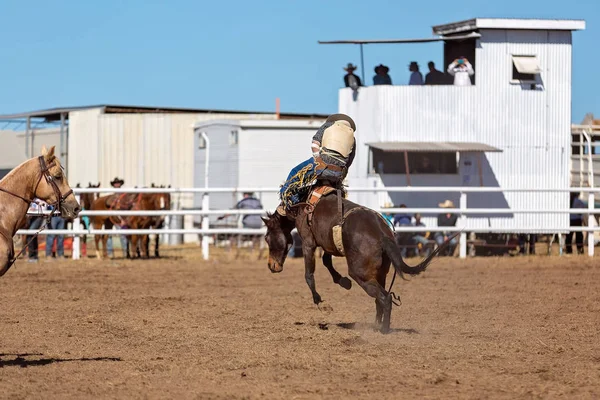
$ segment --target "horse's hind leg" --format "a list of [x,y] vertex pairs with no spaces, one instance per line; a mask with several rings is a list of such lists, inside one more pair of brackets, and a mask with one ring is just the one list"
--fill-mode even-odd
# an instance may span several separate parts
[[339,285],[347,290],[351,289],[352,285],[351,280],[346,277],[341,276],[335,269],[333,265],[332,258],[332,254],[324,253],[322,257],[323,264],[328,270],[333,278],[333,282]]
[[350,275],[365,291],[371,297],[375,298],[376,304],[376,324],[382,333],[388,333],[390,328],[391,318],[392,301],[391,297],[384,287],[385,283],[385,277],[381,280],[377,275],[382,275],[383,269],[387,274],[387,268],[382,269],[374,274],[368,274],[369,268],[354,268],[350,267]]

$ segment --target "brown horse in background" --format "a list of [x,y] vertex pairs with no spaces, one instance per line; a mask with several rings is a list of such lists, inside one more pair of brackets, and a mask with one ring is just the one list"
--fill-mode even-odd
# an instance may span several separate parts
[[[376,324],[383,334],[389,332],[393,299],[392,293],[385,288],[387,276],[391,263],[400,277],[404,274],[416,275],[424,271],[436,255],[448,246],[450,239],[437,248],[424,260],[416,266],[412,267],[406,264],[402,258],[400,247],[396,244],[393,232],[383,217],[374,211],[344,199],[338,205],[338,195],[334,193],[321,198],[314,208],[312,215],[306,203],[295,206],[285,217],[276,212],[263,219],[267,227],[266,241],[269,247],[268,267],[273,272],[281,272],[289,250],[293,243],[291,232],[295,226],[302,240],[302,248],[305,264],[305,279],[311,291],[314,303],[319,306],[323,301],[317,291],[314,278],[315,266],[315,250],[320,246],[324,251],[323,261],[337,283],[346,288],[347,284],[333,268],[331,256],[346,257],[350,277],[362,287],[369,296],[375,298],[376,308]],[[337,224],[342,226],[343,254],[335,245],[333,229]]]
[[[91,210],[92,205],[95,200],[99,197],[99,193],[81,193],[80,196],[80,203],[83,210]],[[89,223],[89,219],[82,218],[81,222],[85,230],[90,229]],[[82,237],[82,241],[81,246],[87,246],[87,236],[85,233]],[[101,184],[99,182],[95,185],[89,182],[87,188],[99,188]],[[81,188],[79,182],[76,186],[76,188]]]
[[[120,193],[111,195],[99,197],[92,202],[91,210],[98,211],[127,211],[132,209],[141,198],[142,194],[132,193]],[[90,217],[90,223],[94,229],[104,229],[109,230],[116,225],[123,227],[126,225],[125,219],[119,216],[94,215]],[[104,234],[102,235],[95,235],[94,239],[95,241],[96,254],[99,259],[108,258],[107,247],[108,235]],[[124,258],[130,258],[129,249],[123,249]],[[100,242],[102,242],[102,253],[100,253]]]
[[[142,194],[139,201],[132,207],[132,210],[170,210],[170,193],[150,193],[148,194]],[[165,216],[132,216],[126,218],[126,223],[129,228],[134,229],[160,229],[164,224]],[[132,255],[135,254],[139,257],[145,258],[149,258],[149,235],[131,235],[130,243]],[[155,257],[159,257],[158,247],[159,247],[159,236],[157,233],[155,247]]]

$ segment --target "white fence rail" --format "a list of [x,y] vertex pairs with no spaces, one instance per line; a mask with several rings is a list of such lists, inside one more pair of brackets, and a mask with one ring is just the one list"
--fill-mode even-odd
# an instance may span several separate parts
[[[260,235],[265,233],[266,229],[226,228],[209,228],[207,217],[211,215],[237,215],[264,214],[267,210],[208,210],[208,197],[210,193],[229,193],[256,192],[261,193],[278,192],[280,188],[103,188],[75,188],[74,193],[78,196],[84,193],[200,193],[204,195],[203,209],[175,210],[140,210],[118,211],[113,210],[99,211],[83,210],[73,224],[73,229],[57,230],[45,230],[39,234],[68,235],[74,237],[73,250],[73,259],[79,259],[80,236],[85,235],[132,235],[155,234],[195,234],[202,235],[203,252],[205,260],[209,258],[208,243],[209,235],[228,234]],[[537,188],[509,189],[494,187],[354,187],[347,190],[351,192],[423,192],[428,193],[449,192],[460,193],[459,208],[444,209],[444,211],[457,214],[459,218],[455,227],[410,227],[396,227],[397,232],[462,232],[460,236],[460,258],[466,257],[467,243],[465,228],[468,215],[494,214],[588,214],[588,227],[572,227],[567,231],[588,232],[588,255],[594,256],[594,237],[593,232],[600,231],[600,226],[593,227],[594,214],[600,214],[600,209],[594,209],[595,193],[599,189],[591,188],[541,189]],[[548,192],[559,193],[578,192],[587,193],[588,207],[584,209],[553,209],[467,208],[467,193],[493,193],[495,192]],[[80,218],[84,216],[178,216],[191,215],[204,216],[202,228],[178,229],[122,229],[110,230],[82,229]],[[407,213],[440,214],[440,208],[377,208],[373,210],[383,213]],[[468,228],[468,232],[481,233],[530,233],[531,229],[490,228]],[[35,234],[38,230],[18,230],[18,234]],[[564,229],[556,227],[556,234],[566,233]]]

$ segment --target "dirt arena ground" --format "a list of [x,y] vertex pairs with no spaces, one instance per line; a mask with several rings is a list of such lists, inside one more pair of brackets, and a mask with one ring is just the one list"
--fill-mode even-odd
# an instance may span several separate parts
[[[203,263],[197,248],[164,250],[164,259],[147,261],[97,260],[20,263],[0,280],[0,397],[14,399],[34,398],[55,399],[108,398],[145,399],[256,399],[373,398],[384,399],[417,398],[508,398],[600,398],[600,260],[586,257],[517,257],[457,259],[440,257],[423,275],[395,283],[395,291],[401,295],[403,304],[392,311],[392,333],[386,336],[372,330],[375,303],[356,285],[348,292],[333,284],[324,266],[317,269],[317,288],[335,311],[324,315],[312,303],[299,259],[288,261],[282,274],[270,274],[265,261],[229,260],[223,257]],[[334,260],[340,271],[346,272],[344,260]]]

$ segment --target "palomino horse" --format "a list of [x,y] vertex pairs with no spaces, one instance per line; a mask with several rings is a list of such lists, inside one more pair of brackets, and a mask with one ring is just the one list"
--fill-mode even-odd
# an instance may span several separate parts
[[0,181],[0,277],[5,274],[14,262],[14,247],[13,238],[16,232],[24,223],[29,206],[35,198],[42,200],[60,210],[61,216],[68,219],[77,217],[80,207],[68,183],[59,160],[55,155],[55,146],[47,150],[45,145],[42,149],[42,155],[26,161],[14,169]]
[[[314,277],[315,265],[315,250],[320,246],[324,251],[323,261],[336,282],[348,290],[350,282],[335,271],[331,262],[331,256],[346,257],[350,277],[362,287],[369,296],[375,298],[376,308],[376,324],[383,334],[389,331],[393,299],[391,293],[385,289],[386,279],[391,263],[399,275],[407,274],[416,275],[424,271],[436,255],[448,246],[449,240],[442,244],[417,266],[412,267],[406,264],[401,256],[401,251],[394,239],[394,235],[384,218],[374,211],[351,202],[345,199],[338,204],[338,195],[334,193],[321,198],[310,214],[305,204],[300,204],[287,213],[285,217],[276,212],[263,219],[267,227],[266,241],[269,247],[268,267],[273,272],[281,272],[287,255],[292,243],[291,231],[296,227],[302,240],[302,248],[305,264],[305,279],[311,291],[314,303],[319,306],[323,301],[316,289]],[[342,252],[336,244],[332,228],[337,225],[341,225],[341,241],[343,245]]]

